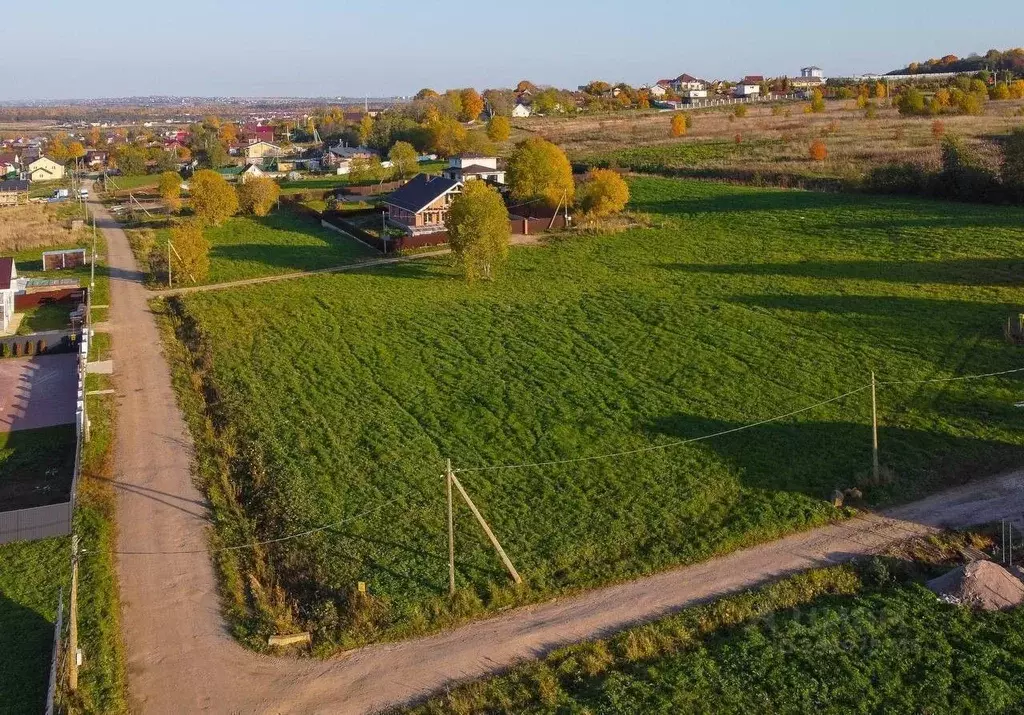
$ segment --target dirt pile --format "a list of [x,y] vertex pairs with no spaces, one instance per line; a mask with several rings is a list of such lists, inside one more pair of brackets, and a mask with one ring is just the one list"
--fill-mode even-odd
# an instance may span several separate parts
[[927,586],[945,602],[973,607],[984,610],[1003,610],[1015,607],[1024,602],[1024,582],[999,565],[990,561],[978,560],[955,569],[929,582]]

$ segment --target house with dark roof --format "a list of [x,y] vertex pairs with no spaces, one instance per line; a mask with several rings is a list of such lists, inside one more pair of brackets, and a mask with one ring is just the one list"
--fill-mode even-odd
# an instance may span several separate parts
[[760,89],[765,80],[763,76],[757,75],[748,75],[738,82],[733,90],[734,95],[739,98],[755,98],[760,96]]
[[13,257],[0,257],[0,332],[5,333],[9,331],[14,312],[15,295],[19,288],[15,263]]
[[464,154],[449,159],[449,166],[442,171],[442,176],[451,180],[464,183],[470,180],[481,179],[496,184],[505,184],[505,171],[499,167],[497,157],[469,154]]
[[451,202],[462,190],[462,182],[441,176],[419,174],[383,200],[388,210],[389,221],[410,235],[440,232],[445,230],[445,222]]
[[27,202],[30,183],[26,180],[13,179],[9,180],[0,180],[0,206],[18,205],[23,200]]

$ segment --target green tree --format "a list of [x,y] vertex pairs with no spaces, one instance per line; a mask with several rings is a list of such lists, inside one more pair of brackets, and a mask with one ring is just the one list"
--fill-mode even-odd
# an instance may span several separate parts
[[506,116],[500,115],[495,115],[489,121],[487,127],[487,135],[492,141],[499,142],[507,141],[510,137],[511,133],[511,125],[510,121]]
[[161,198],[170,213],[175,213],[181,209],[181,178],[177,172],[165,172],[160,175],[158,190]]
[[532,137],[517,145],[508,160],[507,171],[508,181],[513,199],[521,202],[539,200],[551,207],[555,206],[561,201],[571,203],[575,194],[575,186],[572,174],[572,168],[564,152],[557,146],[539,137]]
[[445,222],[451,248],[469,283],[479,279],[491,279],[494,271],[507,257],[509,249],[510,229],[508,211],[498,191],[482,181],[472,181],[467,183],[462,193],[452,202]]
[[199,283],[205,281],[209,273],[209,260],[210,242],[204,237],[202,225],[196,221],[187,221],[171,230],[170,240],[173,247],[171,262],[174,275],[189,280],[193,283]]
[[428,142],[431,151],[443,157],[448,157],[456,155],[462,152],[467,138],[467,129],[455,119],[448,117],[442,117],[434,121],[430,122],[427,127],[429,137]]
[[899,113],[906,116],[919,115],[924,114],[926,111],[924,95],[917,89],[913,87],[910,87],[900,94],[897,105]]
[[461,105],[461,109],[459,117],[463,122],[471,122],[476,120],[484,110],[484,101],[478,92],[473,88],[466,88],[461,91],[460,95]]
[[404,178],[414,171],[418,164],[418,153],[412,145],[406,142],[399,141],[392,146],[388,154],[388,157],[392,164],[395,172],[402,178]]
[[585,212],[596,217],[602,217],[621,212],[628,203],[630,195],[628,185],[617,172],[607,169],[593,169],[588,174],[578,192],[577,205]]
[[277,182],[268,177],[256,177],[247,179],[237,187],[238,201],[239,207],[243,212],[257,216],[266,216],[278,201],[280,194],[280,187]]
[[423,88],[413,97],[417,100],[425,100],[438,98],[439,94],[435,90],[428,88]]
[[118,147],[114,153],[114,161],[117,167],[126,176],[143,175],[147,172],[147,159],[146,152],[143,148],[133,144],[125,144]]
[[385,172],[380,159],[375,156],[368,158],[355,158],[350,163],[350,171],[349,175],[350,179],[353,183],[364,183],[380,181],[384,178]]
[[204,169],[196,172],[189,183],[190,205],[198,221],[204,224],[218,225],[223,221],[236,213],[239,207],[237,194],[222,176],[212,170]]

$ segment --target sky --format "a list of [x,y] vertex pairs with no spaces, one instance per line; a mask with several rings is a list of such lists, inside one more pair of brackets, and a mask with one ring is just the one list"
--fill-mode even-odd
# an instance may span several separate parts
[[729,0],[702,3],[665,0],[520,0],[513,2],[438,0],[248,0],[242,4],[223,0],[178,0],[162,3],[115,0],[39,0],[4,8],[4,61],[0,76],[0,101],[164,95],[183,96],[403,96],[425,87],[506,87],[523,79],[572,89],[595,78],[638,85],[686,73],[707,79],[736,79],[746,74],[797,75],[802,66],[819,65],[828,77],[883,72],[933,57],[1015,47],[1023,43],[1024,1],[991,0],[966,13],[963,3],[950,0],[867,0],[836,2]]

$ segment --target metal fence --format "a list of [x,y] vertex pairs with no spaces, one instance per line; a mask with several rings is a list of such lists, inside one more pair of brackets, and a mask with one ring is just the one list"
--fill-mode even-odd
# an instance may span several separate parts
[[[82,331],[79,349],[78,381],[76,407],[76,449],[69,500],[57,504],[0,512],[0,544],[18,541],[28,541],[57,536],[65,536],[71,533],[72,519],[81,465],[83,440],[87,439],[88,419],[86,412],[85,385],[86,369],[90,336],[90,330],[88,326]],[[91,295],[87,290],[86,294],[87,306],[91,299]]]

